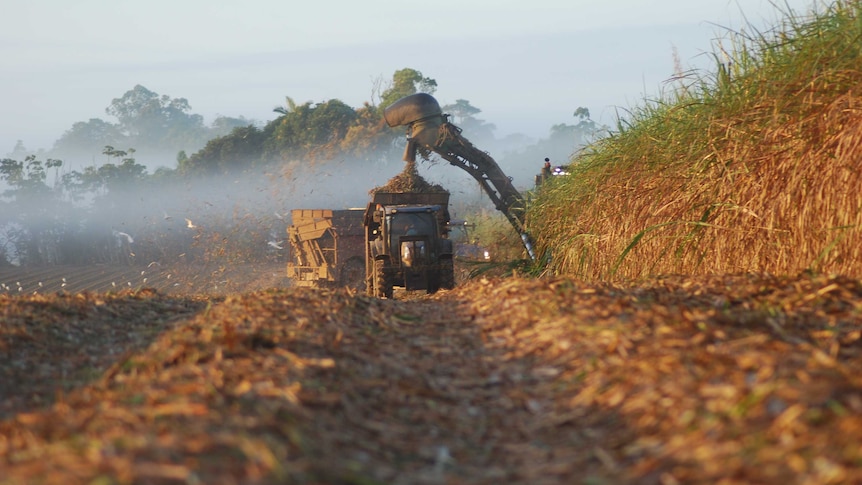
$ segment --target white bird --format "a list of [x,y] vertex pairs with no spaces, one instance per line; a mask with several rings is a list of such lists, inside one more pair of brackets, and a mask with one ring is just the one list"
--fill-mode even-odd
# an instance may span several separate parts
[[185,220],[188,228],[193,229],[197,227],[190,219],[186,218]]
[[439,446],[437,450],[434,467],[435,473],[442,473],[446,466],[450,463],[455,461],[452,457],[447,446]]
[[273,241],[268,241],[268,245],[276,249],[278,249],[280,250],[284,248],[280,245],[284,242],[282,241],[277,241],[279,242]]
[[168,221],[172,220],[172,216],[170,216],[165,212],[163,210],[163,216],[164,220]]
[[113,235],[119,239],[121,237],[126,239],[129,244],[135,243],[132,237],[128,234],[124,232],[113,230]]
[[284,218],[284,216],[283,216],[277,212],[274,212],[274,214],[279,220],[283,220]]

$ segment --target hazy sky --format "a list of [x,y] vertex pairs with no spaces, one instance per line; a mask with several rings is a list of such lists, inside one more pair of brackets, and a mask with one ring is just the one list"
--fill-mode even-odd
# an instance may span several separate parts
[[664,81],[674,75],[674,48],[684,68],[711,66],[712,41],[747,24],[773,27],[788,9],[804,14],[815,5],[815,0],[527,0],[435,0],[430,2],[369,0],[362,2],[344,0],[220,2],[216,0],[3,0],[0,10],[0,157],[11,151],[19,138],[30,149],[48,148],[75,122],[98,118],[115,123],[104,108],[138,83],[161,95],[187,98],[194,113],[203,115],[208,124],[217,114],[267,121],[276,117],[272,110],[289,95],[298,103],[339,99],[355,108],[372,99],[376,80],[390,81],[393,72],[409,66],[438,81],[437,99],[444,105],[464,98],[483,111],[478,117],[497,125],[496,137],[518,132],[535,137],[546,136],[552,124],[576,122],[572,115],[577,106],[588,107],[594,119],[611,124],[617,108],[630,108],[659,95]]

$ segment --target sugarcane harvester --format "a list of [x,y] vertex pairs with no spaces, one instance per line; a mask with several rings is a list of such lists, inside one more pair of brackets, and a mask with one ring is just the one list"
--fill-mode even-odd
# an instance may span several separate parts
[[415,162],[417,151],[426,156],[432,152],[436,153],[451,164],[467,172],[477,181],[493,203],[496,209],[503,213],[519,235],[530,258],[535,259],[533,242],[525,226],[525,200],[495,161],[489,154],[476,148],[460,134],[462,130],[448,121],[448,115],[443,113],[437,100],[427,93],[417,93],[399,99],[384,110],[384,118],[389,127],[407,126],[407,143],[403,159],[409,162]]

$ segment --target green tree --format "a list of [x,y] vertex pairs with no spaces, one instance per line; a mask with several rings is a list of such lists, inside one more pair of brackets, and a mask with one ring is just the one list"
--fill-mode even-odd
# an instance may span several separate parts
[[140,85],[136,85],[132,90],[126,92],[122,97],[113,99],[106,112],[116,117],[122,130],[129,136],[129,141],[136,146],[147,147],[163,147],[175,152],[190,145],[196,146],[205,142],[207,135],[202,116],[189,113],[191,108],[186,98],[171,98],[166,95],[160,95]]
[[404,136],[403,131],[389,128],[382,117],[380,108],[366,102],[362,107],[356,110],[357,118],[348,130],[341,144],[343,152],[359,159],[369,161],[388,160],[394,158],[396,152],[399,159],[404,145],[398,146],[398,140],[403,140]]
[[117,201],[126,196],[126,192],[137,187],[147,180],[147,170],[145,166],[138,164],[133,156],[135,150],[131,148],[126,151],[118,150],[111,146],[104,146],[102,153],[119,161],[119,163],[107,163],[100,166],[88,166],[82,172],[72,171],[62,176],[62,185],[73,199],[80,200],[89,195],[95,196],[103,207],[117,205]]
[[310,102],[297,106],[291,111],[275,121],[274,139],[270,149],[275,150],[273,154],[285,159],[309,155],[316,156],[330,156],[341,151],[342,147],[341,143],[358,118],[358,114],[354,109],[337,99],[333,99],[323,103],[318,103],[312,106]]
[[0,227],[6,235],[20,263],[40,264],[57,262],[57,223],[63,221],[64,206],[60,198],[60,192],[46,183],[49,169],[60,169],[63,162],[55,159],[49,159],[44,163],[31,154],[23,162],[7,158],[0,161],[0,181],[5,182],[8,187],[2,194],[4,204],[0,205]]
[[37,202],[51,192],[51,188],[46,184],[47,174],[47,169],[62,167],[62,160],[48,159],[44,164],[36,159],[36,155],[29,155],[23,162],[7,158],[0,161],[0,180],[4,181],[10,187],[2,193],[4,197],[15,199],[25,204],[31,202]]
[[386,107],[403,97],[420,92],[432,94],[436,91],[437,83],[434,79],[424,76],[420,71],[410,68],[405,68],[395,72],[390,86],[381,95],[381,106]]
[[[210,140],[200,151],[178,161],[178,170],[181,174],[204,173],[219,173],[244,169],[254,165],[295,158],[326,158],[341,154],[347,154],[363,160],[377,160],[403,150],[403,146],[398,147],[398,140],[403,139],[403,130],[390,129],[383,120],[382,109],[368,101],[357,110],[336,99],[320,103],[308,102],[297,104],[291,96],[285,96],[285,106],[275,106],[272,111],[281,115],[266,125],[261,131],[250,125]],[[407,68],[394,72],[390,86],[381,95],[381,99],[394,101],[403,96],[421,91],[431,93],[435,91],[437,84],[434,80],[423,76],[419,71]]]
[[54,143],[53,151],[57,153],[72,154],[96,152],[106,145],[115,145],[125,142],[127,138],[119,126],[97,118],[92,118],[86,122],[76,122]]
[[601,129],[596,122],[591,119],[589,110],[584,107],[578,107],[572,115],[578,119],[578,123],[572,125],[564,123],[553,125],[550,130],[550,141],[553,143],[571,145],[576,149],[589,143],[595,139]]
[[282,115],[288,115],[296,110],[297,106],[294,100],[289,96],[285,96],[286,100],[285,106],[277,106],[273,108],[273,111]]
[[12,152],[7,155],[9,158],[16,159],[23,159],[32,154],[26,147],[23,141],[19,139],[16,143],[14,148]]
[[219,116],[211,123],[208,135],[209,140],[210,139],[230,134],[234,129],[244,127],[252,126],[254,122],[241,116],[238,118],[222,116]]
[[472,140],[480,142],[493,140],[493,132],[496,128],[495,124],[488,123],[475,117],[481,110],[471,105],[470,102],[464,99],[457,99],[455,103],[443,106],[441,109],[446,113],[451,114],[453,118],[452,122],[462,129],[466,137]]
[[477,114],[481,112],[481,110],[471,105],[470,102],[464,99],[457,99],[454,104],[445,105],[441,109],[446,113],[453,115],[453,122],[460,125],[464,120],[472,118]]
[[188,157],[184,158],[178,157],[178,172],[185,175],[216,174],[236,172],[255,166],[263,162],[262,157],[267,135],[265,131],[250,125],[236,128],[228,135],[211,139],[202,149]]
[[137,163],[133,155],[136,151],[130,147],[127,151],[114,149],[112,146],[106,146],[103,151],[103,154],[118,160],[118,164],[110,163],[104,164],[95,171],[97,175],[97,179],[104,191],[110,194],[122,197],[124,192],[129,189],[139,185],[146,180],[147,170],[145,166]]

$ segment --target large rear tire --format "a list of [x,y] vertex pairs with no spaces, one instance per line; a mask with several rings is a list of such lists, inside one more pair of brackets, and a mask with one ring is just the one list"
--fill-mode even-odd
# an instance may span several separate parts
[[374,296],[378,298],[387,298],[391,299],[393,295],[393,283],[387,275],[385,269],[387,262],[385,259],[374,260],[374,272],[373,276],[374,280]]
[[440,271],[439,275],[440,287],[444,289],[453,289],[455,286],[455,280],[454,263],[453,259],[445,259],[440,261]]
[[426,290],[427,294],[431,294],[435,293],[439,290],[440,286],[440,276],[439,272],[437,273],[428,271],[427,276],[427,288]]

